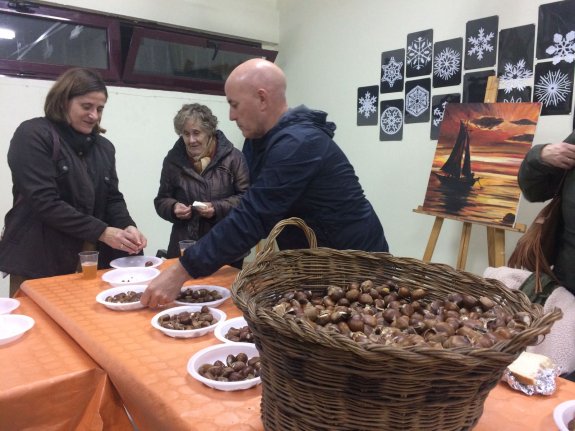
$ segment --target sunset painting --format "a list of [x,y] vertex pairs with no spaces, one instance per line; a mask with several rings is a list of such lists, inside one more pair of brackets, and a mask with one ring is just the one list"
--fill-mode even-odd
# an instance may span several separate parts
[[451,103],[446,106],[428,184],[423,209],[431,212],[454,216],[468,221],[514,227],[520,192],[516,178],[521,163],[532,144],[541,108],[541,103],[475,103],[467,104]]

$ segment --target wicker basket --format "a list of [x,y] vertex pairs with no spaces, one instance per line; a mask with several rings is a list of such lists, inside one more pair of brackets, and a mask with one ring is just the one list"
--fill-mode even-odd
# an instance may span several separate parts
[[[499,282],[456,270],[446,265],[425,263],[415,259],[395,257],[386,253],[370,253],[359,251],[341,251],[317,247],[314,233],[299,219],[287,219],[275,226],[261,252],[238,276],[232,287],[232,298],[242,311],[254,335],[262,360],[262,418],[265,429],[278,431],[301,430],[313,431],[402,430],[469,430],[476,424],[482,414],[484,401],[490,391],[498,382],[505,368],[529,345],[548,332],[553,323],[563,315],[559,309],[545,315],[541,306],[532,304],[522,292],[508,290]],[[391,278],[402,285],[424,287],[430,299],[444,299],[451,291],[479,296],[487,296],[511,312],[526,311],[532,316],[532,325],[513,337],[490,348],[457,348],[440,350],[425,346],[399,347],[372,344],[362,347],[346,336],[326,333],[281,317],[272,311],[272,307],[283,294],[306,285],[306,289],[323,291],[328,284],[345,285],[352,281],[361,281],[368,278],[379,284]],[[303,229],[312,248],[272,252],[273,241],[286,225],[296,225]]]

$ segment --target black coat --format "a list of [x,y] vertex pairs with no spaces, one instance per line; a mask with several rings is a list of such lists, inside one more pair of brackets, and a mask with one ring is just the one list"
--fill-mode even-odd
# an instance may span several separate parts
[[13,207],[5,216],[5,230],[0,241],[0,270],[12,274],[32,278],[60,275],[76,272],[78,264],[78,254],[86,241],[96,243],[100,252],[99,267],[108,267],[111,259],[125,254],[114,250],[97,240],[108,226],[123,228],[135,224],[128,212],[125,201],[119,190],[115,164],[115,149],[111,142],[99,135],[81,135],[64,125],[57,125],[44,118],[35,118],[24,122],[17,128],[11,141],[8,153],[8,163],[12,173],[13,189]]
[[[164,159],[158,193],[154,201],[155,208],[159,216],[173,224],[167,252],[169,258],[180,256],[178,241],[188,239],[197,240],[205,235],[214,225],[220,221],[236,206],[249,186],[249,173],[243,153],[234,147],[221,131],[217,131],[216,137],[217,141],[216,150],[211,161],[201,174],[196,172],[189,161],[183,141],[180,137]],[[210,219],[202,218],[193,210],[190,220],[182,220],[175,217],[173,210],[175,203],[179,202],[190,206],[195,201],[210,202],[214,205],[215,215]]]

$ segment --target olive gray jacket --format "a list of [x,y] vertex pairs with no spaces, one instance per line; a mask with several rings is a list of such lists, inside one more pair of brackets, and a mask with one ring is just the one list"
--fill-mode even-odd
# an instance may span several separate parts
[[[78,265],[78,254],[86,241],[96,243],[100,251],[99,267],[107,267],[111,259],[125,254],[114,250],[97,240],[108,226],[123,228],[135,224],[128,211],[123,195],[119,192],[115,161],[115,149],[111,142],[100,135],[82,135],[72,131],[70,127],[53,123],[45,118],[35,118],[23,122],[14,133],[8,152],[8,163],[12,173],[13,189],[13,207],[6,215],[3,235],[0,241],[0,271],[29,278],[36,278],[74,273]],[[78,145],[85,149],[79,152]]]
[[[180,137],[164,159],[159,188],[154,204],[158,215],[173,224],[167,251],[168,258],[179,256],[178,241],[186,239],[192,239],[197,240],[206,234],[212,227],[226,216],[232,208],[238,205],[241,198],[249,186],[249,173],[243,153],[235,148],[220,130],[216,135],[217,140],[216,151],[211,161],[201,174],[197,173],[193,168],[188,158],[183,139]],[[215,210],[215,215],[210,219],[202,218],[193,210],[191,219],[181,220],[176,217],[173,211],[174,205],[179,202],[190,206],[194,201],[211,202]]]

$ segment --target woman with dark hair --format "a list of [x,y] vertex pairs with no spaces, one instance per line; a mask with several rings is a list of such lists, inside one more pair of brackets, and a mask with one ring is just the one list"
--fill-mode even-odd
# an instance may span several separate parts
[[[164,160],[158,193],[154,201],[155,207],[159,216],[173,223],[167,254],[169,258],[180,256],[178,242],[187,239],[198,240],[229,213],[232,208],[238,205],[241,197],[249,186],[249,172],[242,152],[234,147],[221,131],[217,129],[218,121],[207,106],[199,104],[185,104],[174,117],[174,129],[179,138]],[[237,267],[241,267],[243,257],[239,256],[237,261],[227,263]],[[192,207],[194,201],[201,203],[201,206]]]
[[88,69],[73,68],[62,74],[49,91],[45,101],[45,116],[24,121],[15,132],[8,151],[8,163],[11,170],[13,185],[13,206],[6,215],[4,231],[0,241],[0,271],[10,274],[10,296],[14,295],[22,282],[28,279],[74,273],[78,266],[78,252],[85,250],[100,250],[99,267],[107,268],[113,258],[123,255],[139,253],[147,244],[146,238],[136,227],[129,213],[123,196],[118,189],[115,161],[115,150],[113,144],[101,135],[102,130],[100,123],[108,95],[105,84],[99,74]]

